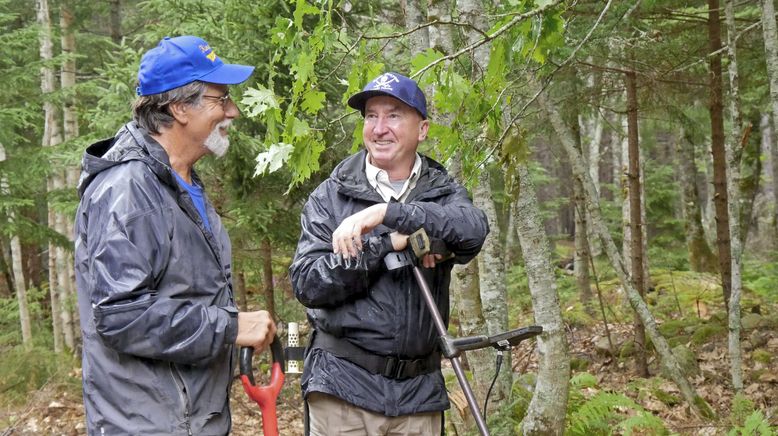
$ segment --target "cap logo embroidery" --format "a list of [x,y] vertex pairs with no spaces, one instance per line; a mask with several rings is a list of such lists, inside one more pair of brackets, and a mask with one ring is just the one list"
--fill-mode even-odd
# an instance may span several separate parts
[[392,83],[399,83],[399,79],[394,75],[389,73],[385,73],[374,80],[372,90],[393,90]]
[[198,47],[201,51],[211,62],[215,61],[217,56],[216,55],[211,49],[209,45],[199,45]]

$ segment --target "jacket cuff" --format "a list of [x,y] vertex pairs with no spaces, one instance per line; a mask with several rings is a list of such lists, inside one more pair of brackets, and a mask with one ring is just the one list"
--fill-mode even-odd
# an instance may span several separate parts
[[228,306],[226,307],[221,307],[220,309],[226,312],[228,316],[225,331],[225,347],[230,347],[234,345],[237,338],[238,330],[238,312],[237,308]]
[[402,215],[402,204],[398,202],[388,202],[385,214],[382,225],[383,224],[392,229],[396,229],[398,221]]

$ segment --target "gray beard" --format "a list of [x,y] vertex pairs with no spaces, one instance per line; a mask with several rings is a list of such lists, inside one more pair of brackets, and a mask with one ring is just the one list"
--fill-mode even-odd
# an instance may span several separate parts
[[226,153],[229,147],[229,139],[227,136],[223,136],[220,132],[220,127],[224,126],[220,124],[210,133],[209,137],[205,140],[204,146],[216,156],[219,158],[223,157]]

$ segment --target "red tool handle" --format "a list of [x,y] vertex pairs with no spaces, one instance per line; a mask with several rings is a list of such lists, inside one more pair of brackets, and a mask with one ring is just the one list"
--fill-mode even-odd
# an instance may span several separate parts
[[257,402],[261,410],[263,425],[263,434],[266,436],[278,436],[278,426],[276,412],[276,401],[282,387],[285,378],[284,371],[284,358],[282,346],[278,337],[276,335],[270,347],[273,361],[270,382],[267,386],[256,386],[252,368],[252,360],[254,348],[250,347],[242,347],[240,351],[240,370],[241,378],[244,389],[250,398]]

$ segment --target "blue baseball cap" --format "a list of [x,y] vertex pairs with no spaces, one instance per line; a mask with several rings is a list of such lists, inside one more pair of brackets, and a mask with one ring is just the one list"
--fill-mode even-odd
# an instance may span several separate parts
[[241,83],[248,79],[254,70],[253,66],[224,63],[203,39],[193,36],[181,36],[173,38],[167,36],[154,48],[145,53],[141,60],[138,77],[137,95],[143,96],[161,93],[183,86],[197,80],[214,84],[231,85]]
[[396,98],[419,112],[423,119],[427,119],[426,98],[416,82],[400,74],[392,72],[387,72],[374,79],[365,86],[361,92],[355,94],[349,98],[347,103],[351,107],[360,111],[364,117],[366,102],[369,98],[380,95],[387,95]]

